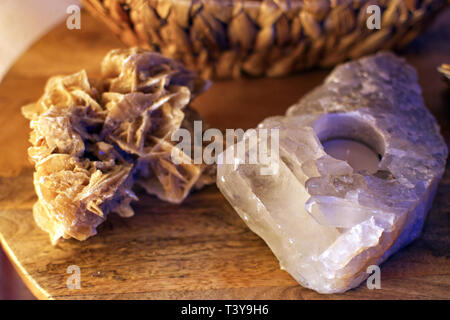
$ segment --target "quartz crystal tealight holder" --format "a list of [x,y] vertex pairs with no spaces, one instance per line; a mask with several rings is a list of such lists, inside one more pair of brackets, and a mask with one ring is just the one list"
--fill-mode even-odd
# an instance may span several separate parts
[[[431,204],[439,181],[443,173],[447,156],[447,149],[436,122],[424,105],[415,70],[401,59],[390,53],[381,53],[338,66],[321,85],[289,109],[286,115],[265,119],[258,128],[279,129],[279,153],[277,169],[270,174],[261,174],[262,165],[248,164],[233,151],[236,145],[225,150],[224,154],[233,158],[233,164],[222,163],[218,165],[217,186],[249,227],[265,241],[279,260],[281,267],[288,272],[302,285],[322,293],[342,292],[357,286],[368,277],[367,268],[372,265],[379,265],[394,253],[418,237]],[[353,167],[346,161],[328,155],[323,146],[331,139],[349,139],[364,144],[381,157],[374,171]],[[261,137],[253,148],[261,147]]]

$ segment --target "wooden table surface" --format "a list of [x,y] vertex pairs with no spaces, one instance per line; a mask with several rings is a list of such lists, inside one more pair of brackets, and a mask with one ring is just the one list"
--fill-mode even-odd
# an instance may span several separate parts
[[[16,63],[0,85],[0,240],[4,249],[29,288],[38,298],[47,299],[135,299],[186,298],[279,299],[450,299],[450,169],[449,165],[441,183],[421,237],[411,245],[396,254],[381,266],[381,290],[368,290],[364,283],[359,287],[341,295],[322,295],[298,285],[288,273],[280,270],[277,260],[263,241],[250,231],[214,186],[194,193],[180,206],[165,203],[150,196],[141,195],[141,200],[134,205],[137,214],[133,218],[123,219],[113,214],[99,229],[99,234],[87,241],[64,240],[54,247],[50,244],[48,236],[35,225],[30,208],[36,199],[32,183],[32,170],[27,160],[26,151],[29,131],[27,121],[20,115],[20,107],[37,99],[41,94],[46,80],[52,75],[72,73],[84,67],[90,76],[99,75],[99,63],[106,52],[121,45],[102,25],[83,12],[80,30],[67,30],[62,23],[30,48]],[[194,102],[194,106],[212,126],[219,128],[251,128],[267,116],[281,114],[304,94],[322,82],[330,70],[320,70],[282,79],[260,79],[218,82],[206,93]],[[418,70],[426,104],[441,124],[446,141],[450,142],[449,92],[435,68],[443,62],[450,63],[450,10],[446,10],[428,31],[415,41],[403,54]],[[66,285],[69,265],[78,265],[81,271],[81,289],[69,290]]]

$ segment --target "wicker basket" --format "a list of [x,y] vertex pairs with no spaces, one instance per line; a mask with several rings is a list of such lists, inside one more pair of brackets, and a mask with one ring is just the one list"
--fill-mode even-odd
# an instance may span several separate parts
[[[221,78],[238,77],[242,75],[261,76],[280,76],[317,66],[329,67],[350,58],[355,58],[383,49],[399,49],[411,41],[436,14],[449,3],[445,0],[255,0],[83,0],[85,7],[93,14],[105,22],[116,35],[128,46],[139,46],[159,51],[168,56],[180,60],[188,67],[197,71],[206,78]],[[367,10],[369,6],[376,4],[381,10],[381,28],[370,30],[367,26],[367,19],[374,14]]]

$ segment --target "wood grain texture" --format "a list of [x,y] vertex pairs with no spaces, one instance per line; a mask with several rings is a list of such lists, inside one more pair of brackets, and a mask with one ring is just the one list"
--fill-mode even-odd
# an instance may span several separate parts
[[[398,253],[382,265],[381,290],[368,290],[365,285],[340,295],[321,295],[298,285],[289,274],[281,270],[276,259],[264,242],[250,231],[214,186],[195,192],[181,205],[169,204],[140,193],[141,200],[134,204],[136,215],[128,220],[114,215],[99,228],[99,234],[85,242],[65,240],[52,248],[47,234],[38,229],[32,218],[31,207],[36,198],[32,184],[31,169],[26,156],[29,126],[20,114],[20,106],[36,100],[42,92],[46,80],[50,75],[70,73],[85,67],[91,77],[99,74],[99,61],[108,50],[121,46],[102,25],[83,13],[81,30],[68,30],[61,24],[37,43],[17,61],[0,86],[0,239],[3,247],[28,286],[37,297],[44,299],[180,299],[184,298],[249,299],[450,299],[450,167],[448,167],[420,239]],[[215,83],[211,89],[194,102],[194,106],[212,126],[219,128],[248,128],[254,126],[265,117],[282,113],[304,94],[323,81],[328,71],[310,72],[284,79],[250,79]],[[430,30],[404,52],[405,57],[417,68],[427,105],[440,122],[447,142],[450,142],[449,105],[448,93],[435,68],[450,57],[450,11],[447,10]],[[70,264],[81,267],[81,290],[70,290],[66,288],[67,268]]]

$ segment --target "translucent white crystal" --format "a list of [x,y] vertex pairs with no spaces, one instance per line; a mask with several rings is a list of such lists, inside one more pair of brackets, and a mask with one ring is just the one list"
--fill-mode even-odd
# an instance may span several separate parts
[[[317,88],[289,109],[286,116],[266,119],[260,124],[260,128],[279,128],[279,168],[273,175],[261,175],[260,164],[247,164],[234,153],[234,146],[224,150],[228,157],[235,157],[234,164],[218,164],[217,186],[250,228],[265,240],[279,260],[282,268],[286,270],[301,284],[322,293],[342,292],[358,285],[369,275],[366,271],[368,266],[381,263],[393,253],[416,238],[419,234],[435,193],[438,182],[443,173],[447,154],[447,149],[435,120],[424,106],[415,71],[401,59],[387,52],[375,55],[339,66],[332,72],[323,85]],[[336,159],[325,153],[321,142],[333,138],[350,138],[366,144],[382,156],[377,172],[357,171],[344,161]]]

